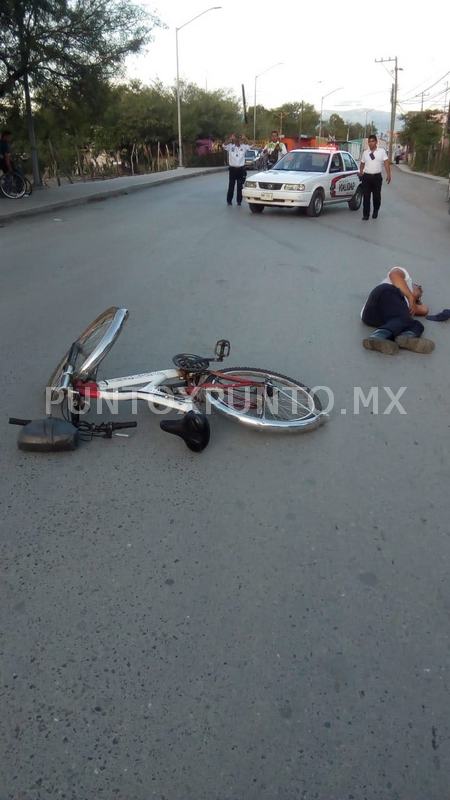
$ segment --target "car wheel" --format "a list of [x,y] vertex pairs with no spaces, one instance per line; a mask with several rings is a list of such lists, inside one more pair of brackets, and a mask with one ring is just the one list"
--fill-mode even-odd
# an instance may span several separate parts
[[264,210],[264,205],[249,203],[249,207],[251,212],[254,213],[262,213]]
[[361,205],[362,201],[362,191],[361,187],[358,187],[350,201],[348,202],[348,206],[350,210],[354,211],[358,211]]
[[320,189],[316,189],[314,192],[309,205],[307,208],[307,215],[311,217],[317,217],[321,214],[323,209],[324,199],[323,191]]

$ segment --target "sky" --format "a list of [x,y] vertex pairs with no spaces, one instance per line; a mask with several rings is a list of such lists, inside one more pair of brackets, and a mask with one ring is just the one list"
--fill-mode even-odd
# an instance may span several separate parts
[[[255,78],[257,74],[257,103],[274,108],[286,102],[303,100],[313,103],[319,111],[323,99],[323,109],[339,109],[389,110],[393,63],[375,63],[375,59],[399,57],[399,113],[421,109],[421,92],[425,89],[424,106],[444,108],[446,81],[450,85],[450,3],[440,0],[416,10],[413,4],[340,4],[324,0],[320,3],[235,0],[212,0],[221,4],[221,9],[210,11],[178,32],[180,78],[208,89],[229,89],[239,97],[244,83],[248,105],[253,105]],[[174,84],[176,74],[175,29],[210,6],[202,0],[156,0],[155,4],[134,0],[156,14],[168,27],[155,29],[153,41],[145,53],[127,60],[127,76],[148,83],[159,80],[166,84]]]

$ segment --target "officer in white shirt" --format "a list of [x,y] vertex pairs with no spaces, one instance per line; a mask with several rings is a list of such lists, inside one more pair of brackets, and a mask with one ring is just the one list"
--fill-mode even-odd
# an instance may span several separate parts
[[434,342],[423,337],[424,325],[414,317],[428,316],[428,307],[422,303],[422,287],[413,282],[407,270],[399,265],[391,269],[385,279],[372,290],[361,312],[362,322],[377,329],[363,340],[363,345],[366,349],[373,350],[387,354],[396,354],[401,347],[418,353],[431,353],[434,349]]
[[363,199],[363,220],[368,220],[370,215],[370,209],[371,195],[373,195],[373,219],[377,218],[381,202],[382,170],[384,164],[386,175],[386,180],[389,185],[391,178],[391,171],[389,159],[386,151],[382,148],[378,147],[378,141],[375,133],[368,136],[368,148],[363,153],[360,165],[360,174],[362,177]]
[[271,134],[271,140],[266,145],[263,152],[266,155],[269,168],[273,167],[277,162],[282,157],[288,152],[286,146],[279,138],[278,130],[274,130]]
[[236,197],[238,206],[241,206],[242,200],[242,189],[246,178],[245,161],[245,154],[248,149],[248,145],[239,134],[232,134],[227,142],[223,144],[223,149],[228,152],[229,175],[229,182],[227,196],[227,202],[228,206],[232,206],[235,186],[237,182],[237,188]]

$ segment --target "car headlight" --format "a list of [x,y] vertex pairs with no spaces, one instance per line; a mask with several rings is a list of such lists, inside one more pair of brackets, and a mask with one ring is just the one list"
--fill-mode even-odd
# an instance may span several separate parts
[[305,191],[305,184],[284,184],[284,190],[291,191]]
[[251,181],[247,180],[246,182],[245,180],[245,187],[248,188],[257,188],[257,182],[255,181]]

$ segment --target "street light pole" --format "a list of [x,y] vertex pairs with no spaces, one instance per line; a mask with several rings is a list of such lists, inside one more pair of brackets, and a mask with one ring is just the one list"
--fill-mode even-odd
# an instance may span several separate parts
[[213,10],[218,10],[222,8],[221,6],[216,6],[214,7],[210,7],[201,12],[180,26],[175,28],[176,40],[176,83],[177,105],[178,144],[179,150],[179,167],[183,167],[182,133],[181,122],[180,82],[179,75],[179,59],[178,36],[179,31],[196,20],[200,17]]
[[369,112],[373,111],[373,109],[366,109],[365,114],[364,136],[364,140],[366,138],[367,134],[367,124],[368,116]]
[[320,119],[319,126],[319,137],[318,135],[319,141],[320,139],[322,134],[322,125],[323,105],[323,101],[332,94],[342,89],[343,89],[343,87],[339,87],[322,96],[321,99]]
[[257,83],[257,79],[263,75],[267,72],[278,66],[282,65],[283,62],[277,62],[277,63],[269,67],[265,70],[257,75],[255,75],[254,86],[254,103],[253,126],[253,140],[255,143],[256,137],[256,105]]

